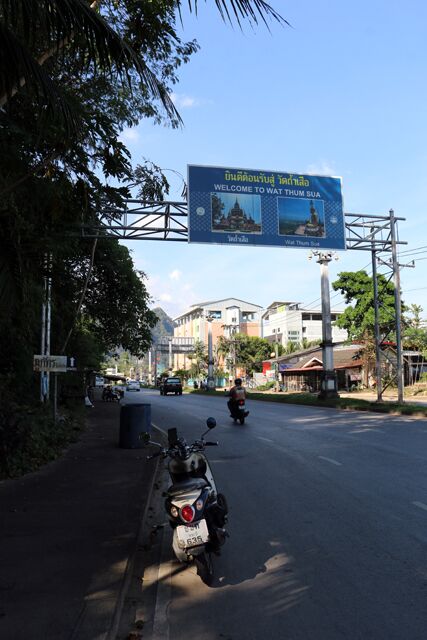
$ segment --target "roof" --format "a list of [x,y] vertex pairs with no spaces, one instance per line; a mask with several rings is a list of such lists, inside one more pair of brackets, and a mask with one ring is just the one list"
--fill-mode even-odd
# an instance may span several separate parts
[[[215,304],[222,303],[229,301],[235,301],[244,305],[249,305],[252,307],[256,307],[260,310],[264,309],[262,306],[236,298],[232,297],[221,299],[208,301],[194,304],[189,306],[191,307],[185,312],[181,314],[173,319],[175,321],[183,317],[192,313],[198,309],[202,309],[208,307],[210,307]],[[239,306],[237,305],[230,305],[233,306]]]
[[[315,347],[283,356],[279,356],[277,360],[279,365],[279,371],[282,364],[282,372],[305,373],[310,370],[318,370],[323,369],[323,353],[321,347],[315,345]],[[334,369],[343,369],[354,368],[362,366],[362,361],[359,356],[361,345],[344,345],[340,343],[333,344],[333,359]],[[274,358],[266,361],[275,361]],[[288,362],[289,366],[285,367]]]

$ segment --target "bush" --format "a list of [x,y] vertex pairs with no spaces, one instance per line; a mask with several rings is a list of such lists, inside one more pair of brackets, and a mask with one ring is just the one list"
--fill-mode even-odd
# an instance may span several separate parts
[[267,391],[274,388],[276,383],[274,381],[270,381],[261,386],[256,387],[255,391]]
[[0,478],[9,478],[19,476],[37,469],[48,462],[58,457],[66,446],[77,440],[79,432],[82,428],[82,420],[78,419],[76,415],[68,415],[58,422],[53,421],[50,407],[42,407],[20,406],[15,401],[5,400],[3,404],[0,419]]

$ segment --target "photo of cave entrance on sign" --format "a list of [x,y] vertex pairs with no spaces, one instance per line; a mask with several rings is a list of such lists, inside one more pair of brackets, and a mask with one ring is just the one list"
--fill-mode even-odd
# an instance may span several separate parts
[[261,199],[259,195],[237,194],[227,194],[219,192],[215,192],[211,194],[212,231],[219,232],[239,232],[247,234],[258,234],[262,232],[261,217]]
[[326,237],[325,228],[324,201],[305,198],[286,198],[278,197],[278,204],[279,235],[293,236]]

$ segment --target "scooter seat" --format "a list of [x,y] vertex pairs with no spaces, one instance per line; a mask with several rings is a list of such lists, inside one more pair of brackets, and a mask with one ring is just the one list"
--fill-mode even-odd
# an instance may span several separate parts
[[183,481],[177,483],[170,486],[166,492],[166,496],[173,497],[182,494],[202,489],[206,487],[211,487],[208,481],[203,478],[190,478],[190,479]]

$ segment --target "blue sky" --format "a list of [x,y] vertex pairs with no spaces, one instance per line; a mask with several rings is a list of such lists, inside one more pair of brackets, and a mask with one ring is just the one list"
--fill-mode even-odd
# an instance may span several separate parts
[[[202,48],[182,70],[173,97],[186,126],[176,131],[144,121],[138,127],[122,132],[136,165],[144,156],[162,167],[174,188],[169,200],[178,200],[183,183],[172,171],[186,177],[187,164],[250,168],[259,170],[341,176],[345,212],[385,215],[393,207],[396,216],[407,219],[399,223],[399,238],[409,244],[401,247],[400,264],[408,264],[417,247],[426,247],[415,256],[417,267],[401,269],[402,300],[422,305],[427,319],[427,284],[424,276],[427,254],[426,208],[427,132],[425,117],[427,98],[427,50],[426,43],[427,3],[417,0],[402,2],[376,0],[352,2],[307,0],[296,3],[270,1],[292,25],[291,29],[271,23],[271,33],[262,25],[253,29],[246,23],[241,31],[222,22],[212,3],[199,3],[199,17],[184,15],[184,39],[196,38]],[[265,307],[275,300],[298,301],[312,308],[320,305],[320,272],[315,260],[309,261],[306,249],[205,245],[136,241],[128,243],[136,266],[148,275],[147,285],[155,306],[162,306],[173,318],[186,310],[190,304],[229,297],[236,297]],[[338,260],[330,263],[331,283],[339,272],[366,268],[370,273],[370,252],[352,250],[338,253]],[[341,296],[332,293],[332,308],[344,308]]]

